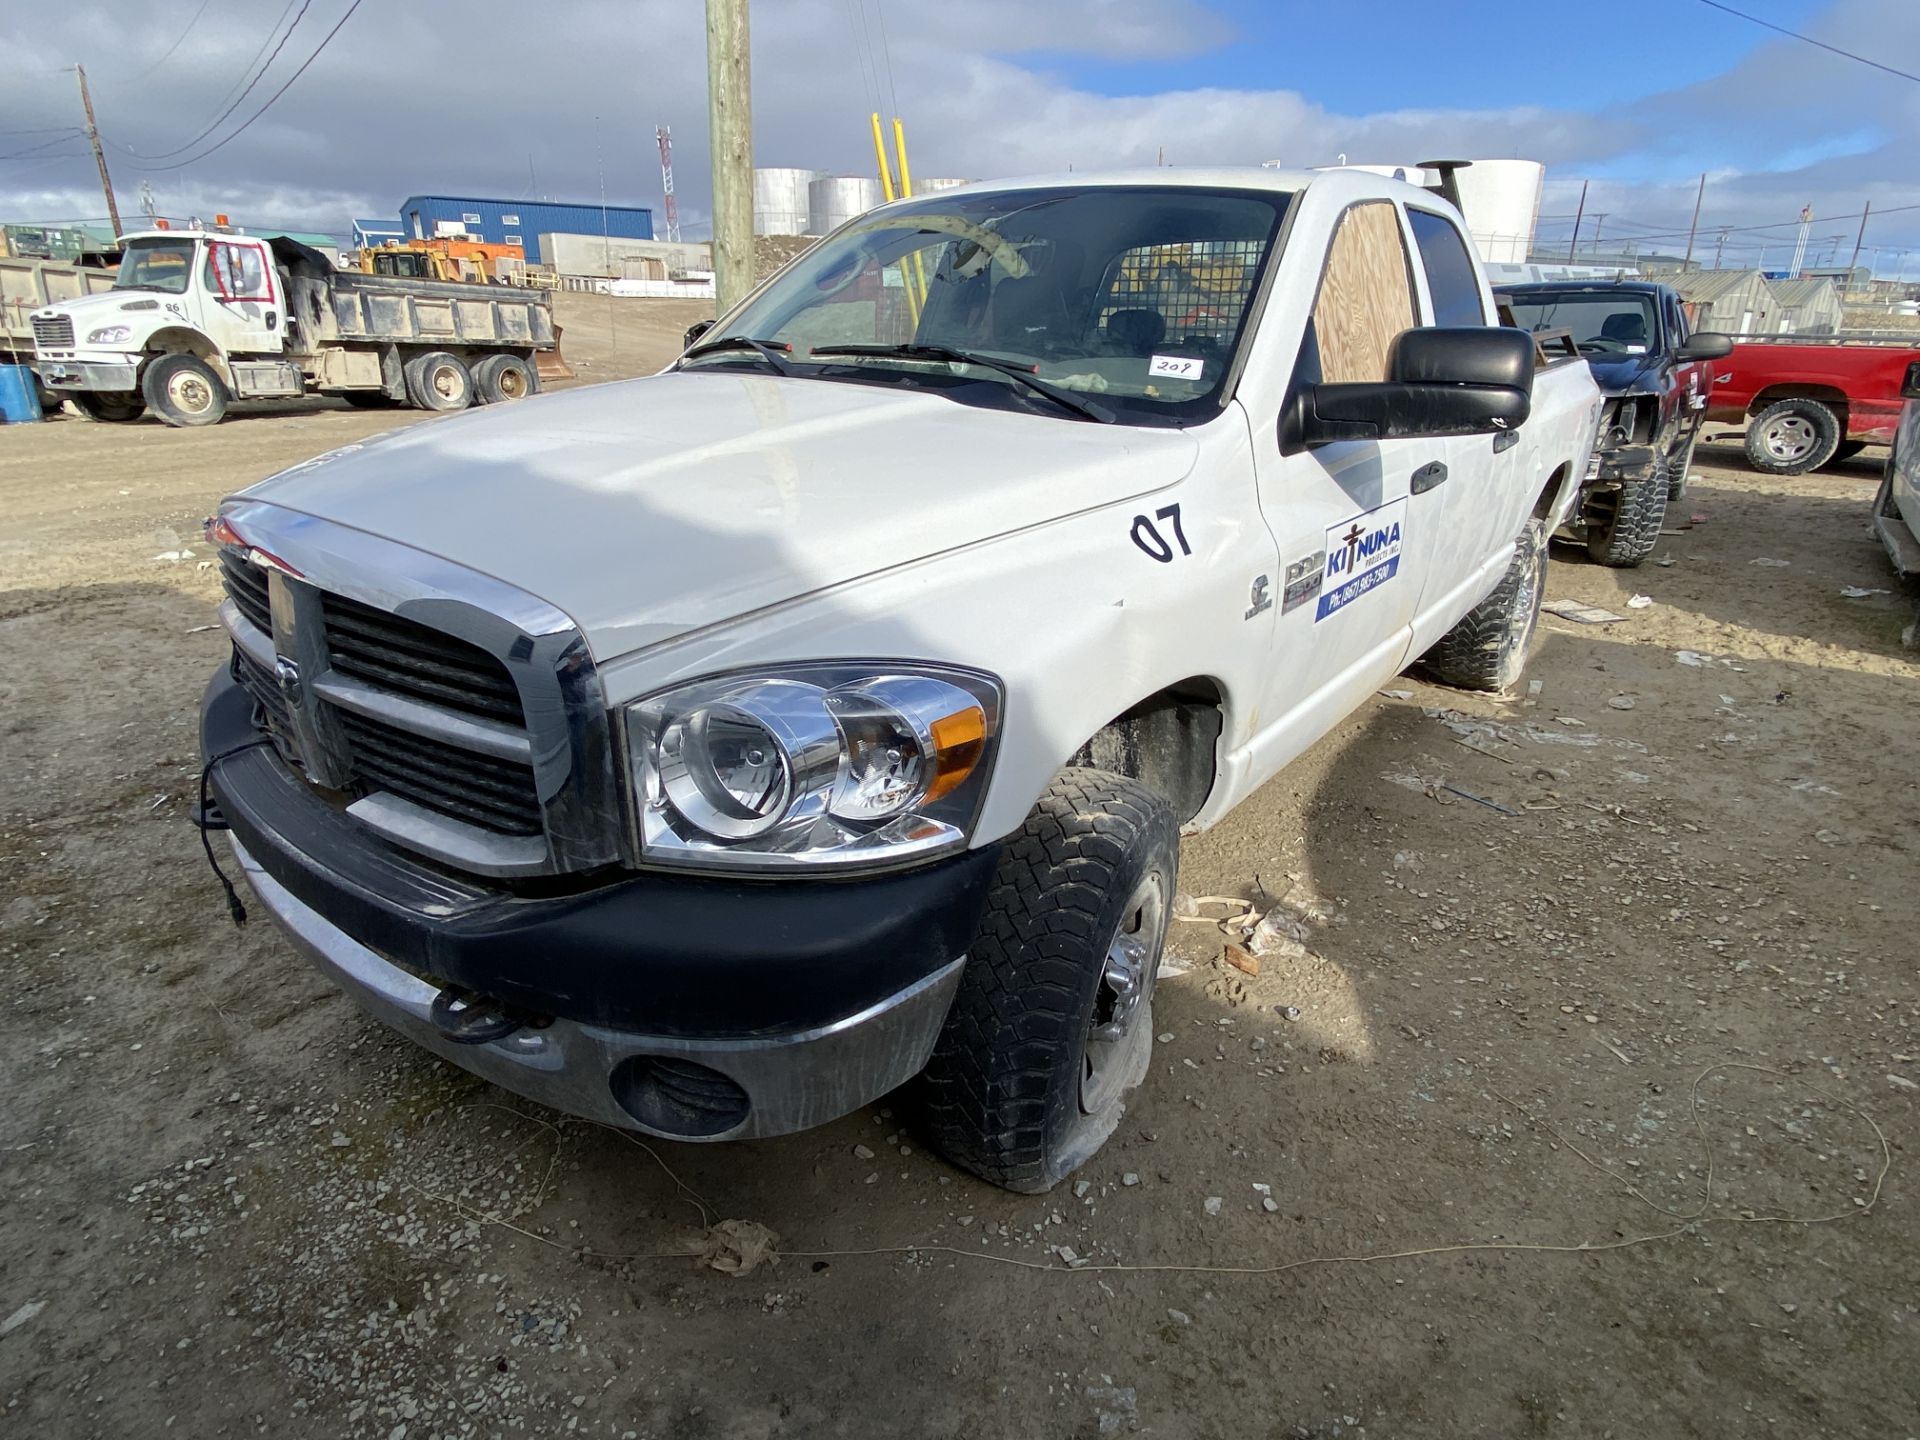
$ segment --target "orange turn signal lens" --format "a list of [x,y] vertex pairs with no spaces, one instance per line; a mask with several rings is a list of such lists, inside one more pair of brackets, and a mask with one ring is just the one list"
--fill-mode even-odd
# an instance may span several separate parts
[[984,711],[978,706],[971,706],[934,721],[929,728],[935,751],[935,773],[922,802],[934,801],[950,793],[965,781],[978,763],[984,751],[986,732]]

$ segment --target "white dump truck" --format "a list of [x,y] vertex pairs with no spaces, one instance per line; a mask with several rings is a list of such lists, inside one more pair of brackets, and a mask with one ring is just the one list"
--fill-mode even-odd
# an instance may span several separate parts
[[1095,1153],[1149,1069],[1156,974],[1176,891],[1179,837],[1214,825],[1406,666],[1483,691],[1517,681],[1537,622],[1550,536],[1579,497],[1601,403],[1585,362],[1543,360],[1531,335],[1501,325],[1457,211],[1436,193],[1366,173],[1158,169],[969,186],[882,207],[841,228],[718,321],[663,374],[417,427],[306,463],[225,500],[213,521],[233,650],[203,700],[208,829],[226,830],[245,879],[303,952],[372,1013],[451,1061],[540,1102],[657,1137],[711,1141],[775,1135],[828,1121],[905,1085],[927,1137],[957,1165],[1013,1190],[1046,1190]]
[[407,405],[441,411],[523,397],[537,390],[540,360],[557,361],[557,335],[547,299],[524,289],[379,276],[335,269],[318,251],[283,238],[265,239],[222,231],[162,230],[128,235],[112,289],[51,304],[31,312],[35,371],[43,387],[98,421],[131,421],[150,409],[172,426],[209,425],[224,417],[230,400],[329,393],[363,406]]

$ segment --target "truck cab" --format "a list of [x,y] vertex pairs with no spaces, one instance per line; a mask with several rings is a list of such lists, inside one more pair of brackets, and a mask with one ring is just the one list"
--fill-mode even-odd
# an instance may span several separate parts
[[[281,356],[286,346],[288,304],[269,244],[256,237],[202,230],[160,230],[128,235],[112,290],[43,308],[32,315],[36,369],[45,388],[70,398],[95,418],[121,418],[144,407],[141,384],[147,364],[166,355],[185,355],[202,361],[231,389],[233,360]],[[203,403],[204,382],[190,373],[175,383],[175,401],[190,409]]]

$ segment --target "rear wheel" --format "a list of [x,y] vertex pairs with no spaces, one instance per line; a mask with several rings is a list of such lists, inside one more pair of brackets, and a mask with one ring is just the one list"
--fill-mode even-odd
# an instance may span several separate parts
[[1501,692],[1517,683],[1524,671],[1541,608],[1548,551],[1546,521],[1532,518],[1515,542],[1515,554],[1498,587],[1449,631],[1423,657],[1421,663],[1441,683],[1470,690]]
[[167,424],[178,427],[197,427],[217,424],[225,415],[230,397],[224,382],[206,362],[191,354],[173,353],[160,356],[149,364],[142,379],[142,391],[147,403]]
[[1667,508],[1670,486],[1668,457],[1658,457],[1643,475],[1622,479],[1615,490],[1596,493],[1587,498],[1587,546],[1590,557],[1598,563],[1621,569],[1640,565],[1655,549]]
[[146,403],[138,394],[121,394],[117,392],[82,392],[60,392],[73,402],[77,410],[88,420],[103,423],[125,423],[137,420],[143,416],[147,408]]
[[955,1164],[1006,1189],[1033,1194],[1052,1188],[1095,1154],[1121,1122],[1127,1098],[1146,1076],[1153,1043],[1151,1005],[1177,877],[1178,825],[1166,800],[1133,780],[1096,769],[1062,770],[1006,848],[953,1005],[919,1087],[923,1122],[933,1144]]
[[488,404],[519,400],[537,392],[538,384],[533,368],[521,357],[508,353],[497,353],[486,357],[474,368],[473,377],[479,403]]
[[1819,401],[1795,397],[1770,404],[1751,418],[1744,446],[1751,465],[1767,473],[1794,475],[1813,471],[1832,460],[1845,435],[1835,411]]
[[463,410],[472,403],[474,396],[473,377],[459,358],[447,352],[427,352],[408,361],[404,368],[407,391],[413,406],[426,410],[444,412]]

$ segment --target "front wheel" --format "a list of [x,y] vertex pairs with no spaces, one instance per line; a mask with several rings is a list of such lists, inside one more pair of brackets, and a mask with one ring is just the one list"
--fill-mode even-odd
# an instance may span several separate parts
[[1810,399],[1794,398],[1774,402],[1751,417],[1744,444],[1747,457],[1755,468],[1771,474],[1796,475],[1815,470],[1831,461],[1844,438],[1844,430],[1836,413],[1827,405]]
[[88,420],[100,423],[129,423],[142,417],[146,411],[146,402],[137,394],[121,394],[117,392],[82,392],[63,392],[66,398],[72,400],[77,410]]
[[1008,1190],[1036,1194],[1052,1188],[1092,1157],[1118,1127],[1129,1096],[1146,1076],[1153,1042],[1151,1004],[1178,874],[1178,826],[1168,801],[1134,780],[1096,769],[1066,769],[1059,774],[1007,845],[953,1005],[918,1088],[922,1120],[932,1144],[956,1165]]
[[1591,560],[1615,568],[1638,567],[1655,550],[1668,505],[1670,483],[1667,457],[1656,458],[1643,474],[1622,479],[1614,489],[1591,494],[1586,500],[1587,546]]
[[225,415],[230,397],[224,382],[206,362],[191,354],[171,353],[159,357],[149,365],[142,379],[142,392],[148,405],[169,425],[179,427],[197,427],[217,424]]

